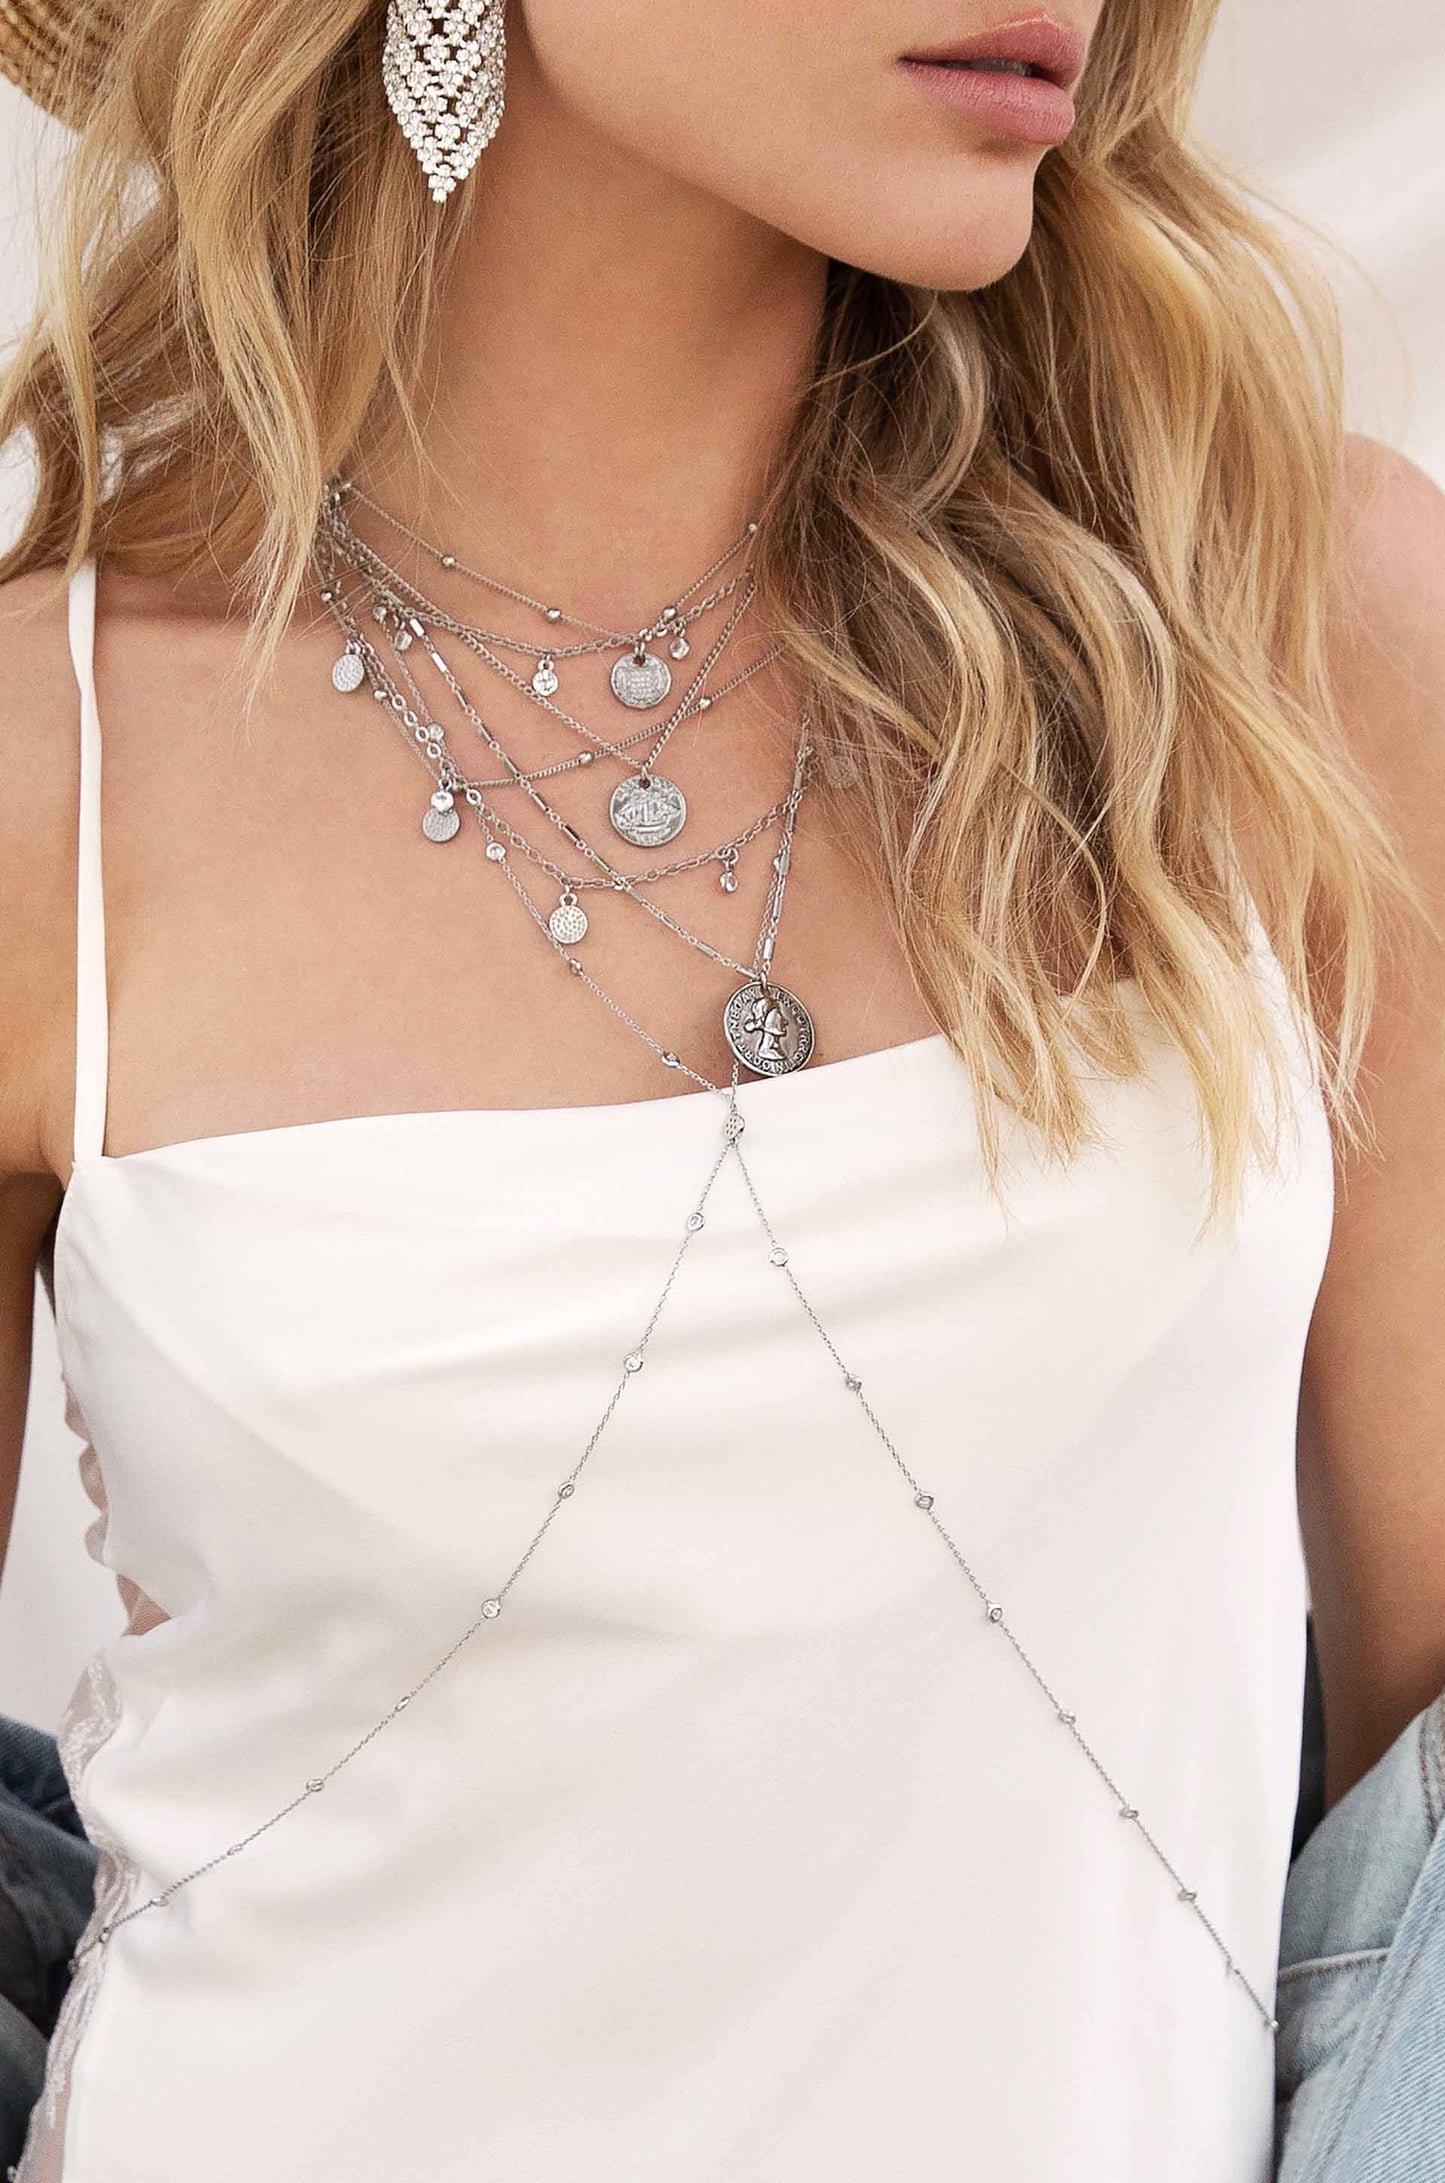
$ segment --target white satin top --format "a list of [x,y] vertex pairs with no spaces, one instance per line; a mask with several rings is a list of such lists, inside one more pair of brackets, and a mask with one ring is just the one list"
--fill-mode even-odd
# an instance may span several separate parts
[[[975,1599],[793,1298],[729,1164],[647,1353],[573,1496],[495,1620],[323,1794],[90,1957],[66,2008],[24,2183],[879,2183],[1263,2183],[1271,2139],[1271,2041],[1235,1980]],[[91,568],[73,582],[70,624],[83,718],[76,1158],[56,1237],[56,1304],[64,1373],[109,1506],[102,1556],[150,1606],[86,1676],[64,1739],[77,1803],[106,1852],[100,1915],[146,1897],[270,1816],[406,1690],[505,1577],[577,1458],[651,1309],[722,1134],[722,1103],[704,1094],[599,1108],[365,1116],[104,1156],[106,1025]],[[1236,1225],[1210,1229],[1186,1071],[1156,1036],[1145,1077],[1097,1086],[1102,1146],[1062,1169],[1013,1136],[1004,1204],[988,1188],[965,1074],[939,1038],[743,1088],[750,1165],[802,1283],[903,1456],[1053,1686],[1265,1996],[1271,1992],[1297,1773],[1304,1602],[1293,1477],[1300,1357],[1331,1224],[1331,1162],[1323,1113],[1300,1054],[1294,1132],[1279,1170],[1254,1177]]]

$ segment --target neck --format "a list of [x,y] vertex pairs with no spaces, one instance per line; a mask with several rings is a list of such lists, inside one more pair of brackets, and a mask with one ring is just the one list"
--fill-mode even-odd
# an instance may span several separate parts
[[825,260],[757,220],[641,162],[555,103],[520,36],[509,58],[508,118],[483,163],[429,341],[422,400],[423,461],[357,462],[357,475],[416,530],[522,586],[565,595],[577,610],[625,627],[647,603],[675,592],[738,534],[755,508],[808,369],[822,306]]

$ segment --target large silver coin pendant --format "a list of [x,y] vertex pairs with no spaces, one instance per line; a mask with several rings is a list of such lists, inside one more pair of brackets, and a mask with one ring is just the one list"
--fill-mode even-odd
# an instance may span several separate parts
[[735,991],[724,1009],[723,1026],[729,1047],[741,1065],[757,1076],[778,1076],[804,1068],[814,1051],[815,1035],[811,1017],[802,1002],[787,989],[755,980]]
[[611,673],[611,687],[618,701],[629,708],[641,710],[652,709],[664,702],[672,689],[672,673],[665,660],[650,652],[627,654],[616,662]]
[[660,775],[635,775],[623,781],[613,792],[609,809],[610,822],[617,833],[634,846],[651,849],[666,845],[676,838],[686,822],[687,806],[682,791],[674,782]]

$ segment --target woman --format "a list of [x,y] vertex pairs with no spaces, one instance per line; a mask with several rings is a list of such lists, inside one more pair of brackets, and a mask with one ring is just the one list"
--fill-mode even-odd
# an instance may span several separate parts
[[10,376],[0,434],[29,427],[39,482],[8,582],[4,922],[6,1261],[17,1380],[32,1267],[51,1233],[62,1354],[132,1629],[94,1664],[65,1729],[68,1776],[104,1865],[24,2166],[25,2183],[511,2175],[634,2179],[1257,2178],[1269,2163],[1275,1952],[1296,1782],[1305,1577],[1296,1547],[1295,1424],[1308,1334],[1302,1509],[1339,1796],[1441,1685],[1441,962],[1429,946],[1373,971],[1394,908],[1442,882],[1441,505],[1405,464],[1341,442],[1328,323],[1277,243],[1180,135],[1207,6],[794,1],[518,0],[457,6],[148,0],[51,39],[49,96],[85,123],[53,299]]

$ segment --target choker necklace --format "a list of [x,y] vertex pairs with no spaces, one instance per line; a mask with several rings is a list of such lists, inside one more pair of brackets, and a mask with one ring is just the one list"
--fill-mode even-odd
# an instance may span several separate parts
[[550,648],[482,631],[472,632],[493,645],[527,654],[536,661],[530,685],[542,697],[554,696],[558,688],[557,662],[609,650],[621,650],[609,676],[612,692],[618,702],[632,709],[648,710],[664,703],[672,688],[672,674],[667,662],[647,649],[653,643],[667,638],[672,659],[679,662],[689,655],[688,627],[732,593],[740,579],[733,578],[711,595],[694,603],[694,596],[751,544],[759,525],[751,519],[737,539],[682,593],[635,633],[626,633],[598,624],[509,585],[473,567],[410,528],[352,480],[337,479],[329,491],[329,515],[339,534],[361,545],[345,514],[344,501],[353,497],[443,567],[535,613],[551,624],[589,631],[590,641]]

